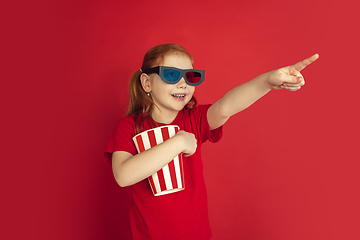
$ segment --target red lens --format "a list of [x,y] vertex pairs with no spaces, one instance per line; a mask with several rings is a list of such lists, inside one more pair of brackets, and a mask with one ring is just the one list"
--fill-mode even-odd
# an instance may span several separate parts
[[187,81],[191,83],[197,83],[201,81],[201,73],[197,72],[190,72],[192,71],[188,72],[185,74],[186,76]]

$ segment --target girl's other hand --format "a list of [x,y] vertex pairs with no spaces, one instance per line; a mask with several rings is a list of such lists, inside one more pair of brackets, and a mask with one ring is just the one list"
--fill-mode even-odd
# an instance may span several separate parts
[[184,156],[184,157],[188,157],[194,154],[196,150],[197,146],[197,139],[196,139],[194,134],[181,130],[175,136],[181,139],[181,143],[183,147],[183,151],[182,152]]
[[300,89],[305,83],[304,78],[301,74],[300,71],[315,61],[319,58],[319,54],[314,54],[314,55],[293,65],[269,72],[269,77],[268,75],[267,81],[270,86],[268,86],[272,89],[286,89],[290,91],[296,91]]

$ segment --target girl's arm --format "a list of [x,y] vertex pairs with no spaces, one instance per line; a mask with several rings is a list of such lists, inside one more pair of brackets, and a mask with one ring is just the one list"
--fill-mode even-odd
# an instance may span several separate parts
[[114,177],[118,184],[122,187],[132,185],[150,176],[166,165],[180,153],[183,153],[185,157],[194,154],[197,146],[196,138],[193,134],[183,131],[179,131],[175,136],[158,145],[153,147],[134,156],[128,152],[122,151],[117,151],[112,154],[112,166]]
[[295,91],[300,89],[305,84],[304,79],[300,72],[300,71],[313,62],[318,59],[319,55],[316,54],[308,58],[293,65],[262,74],[251,80],[234,88],[227,93],[219,100],[210,107],[207,114],[208,121],[211,129],[215,129],[221,126],[233,115],[247,108],[267,93],[272,89],[286,89],[290,91]]

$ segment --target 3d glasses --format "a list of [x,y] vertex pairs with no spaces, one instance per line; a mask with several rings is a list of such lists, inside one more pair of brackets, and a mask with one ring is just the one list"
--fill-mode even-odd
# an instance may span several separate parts
[[158,66],[153,68],[152,68],[142,71],[147,74],[156,73],[157,73],[164,82],[170,84],[175,84],[179,82],[181,78],[184,78],[187,84],[192,86],[196,86],[202,83],[204,80],[205,71],[203,70],[187,69],[180,69],[173,67],[162,66]]

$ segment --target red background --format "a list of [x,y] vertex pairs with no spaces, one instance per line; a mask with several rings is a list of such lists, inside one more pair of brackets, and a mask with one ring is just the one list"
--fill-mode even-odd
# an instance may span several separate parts
[[213,103],[232,88],[264,72],[291,64],[318,52],[321,58],[303,71],[307,85],[299,92],[273,91],[251,107],[230,119],[225,126],[223,140],[216,144],[206,143],[203,147],[204,172],[208,189],[210,218],[214,239],[265,239],[269,240],[326,239],[359,239],[360,208],[359,185],[359,90],[358,58],[359,54],[358,11],[354,1],[323,1],[319,0],[285,1],[103,1],[14,2],[2,8],[3,49],[2,80],[2,137],[5,142],[2,146],[2,216],[7,222],[1,234],[10,239],[122,239],[126,230],[130,188],[119,188],[113,178],[111,167],[102,160],[102,152],[109,136],[119,118],[125,114],[128,102],[127,83],[131,74],[141,66],[142,58],[146,51],[157,44],[173,42],[184,45],[195,58],[195,68],[206,69],[206,81],[195,90],[199,103]]

